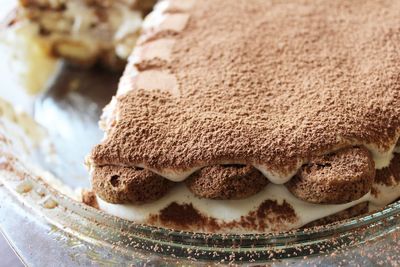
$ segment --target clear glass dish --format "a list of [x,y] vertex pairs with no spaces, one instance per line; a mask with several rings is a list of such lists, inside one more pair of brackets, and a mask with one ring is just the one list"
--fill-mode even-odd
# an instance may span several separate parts
[[[101,70],[83,71],[65,66],[47,91],[39,97],[32,97],[19,93],[14,97],[10,93],[20,91],[15,85],[3,86],[0,95],[31,114],[48,132],[45,146],[38,146],[26,157],[12,146],[6,147],[15,159],[12,166],[5,164],[4,157],[0,161],[0,219],[1,229],[14,246],[18,254],[27,265],[49,266],[114,265],[152,266],[209,265],[213,263],[256,265],[270,263],[281,265],[297,264],[302,265],[367,266],[400,264],[400,203],[396,202],[377,212],[353,220],[318,228],[299,230],[287,233],[262,235],[211,235],[176,231],[136,224],[104,213],[73,199],[75,195],[72,189],[89,186],[89,181],[82,162],[92,145],[100,140],[101,136],[97,123],[101,108],[110,98],[114,92],[119,75],[105,72]],[[64,184],[48,179],[33,166],[38,166],[58,178]],[[43,147],[52,148],[51,156]],[[10,137],[16,133],[9,132]]]
[[[0,210],[3,218],[1,224],[10,240],[15,244],[18,252],[24,261],[33,265],[42,264],[49,250],[57,250],[45,263],[61,263],[67,266],[76,266],[86,263],[95,263],[99,265],[130,264],[137,266],[149,264],[171,266],[180,265],[220,263],[233,264],[259,264],[264,263],[314,265],[346,265],[353,266],[398,265],[400,258],[398,251],[399,246],[400,204],[394,203],[383,210],[358,219],[317,229],[308,229],[273,235],[211,235],[182,232],[136,224],[109,215],[75,201],[53,189],[43,181],[34,177],[26,177],[22,180],[6,180],[2,177],[4,185],[1,189],[2,206]],[[31,248],[27,251],[26,234],[24,239],[12,234],[16,227],[15,220],[18,216],[14,212],[28,219],[32,228],[18,230],[35,236],[28,243]],[[21,185],[31,188],[28,190],[20,191]],[[35,250],[35,258],[31,258],[32,246]],[[41,225],[48,230],[37,229]],[[40,248],[36,247],[40,243]]]

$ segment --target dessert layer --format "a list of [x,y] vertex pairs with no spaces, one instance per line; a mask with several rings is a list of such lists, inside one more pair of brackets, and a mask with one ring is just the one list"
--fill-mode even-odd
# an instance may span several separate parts
[[141,203],[153,201],[158,199],[165,195],[174,184],[174,183],[150,171],[144,169],[107,166],[95,168],[92,173],[92,186],[99,196],[100,196],[105,200],[111,203]]
[[29,23],[17,20],[17,13],[11,13],[7,20],[2,25],[0,22],[0,44],[2,51],[2,61],[4,66],[6,66],[13,75],[9,75],[11,80],[17,80],[20,85],[30,93],[37,93],[45,89],[50,77],[59,70],[58,60],[49,56],[50,52],[37,33],[38,30],[36,26]]
[[343,204],[313,204],[302,200],[296,197],[283,185],[268,184],[261,192],[248,198],[240,200],[215,200],[198,198],[182,184],[176,186],[162,198],[149,204],[110,204],[98,197],[97,201],[100,209],[119,217],[141,223],[174,228],[172,229],[212,232],[244,233],[255,232],[268,232],[283,231],[299,228],[306,225],[311,226],[343,219],[362,214],[368,210],[373,211],[382,208],[396,200],[400,197],[400,155],[396,154],[389,167],[377,171],[376,178],[370,191],[359,199]]
[[285,186],[297,197],[308,202],[326,204],[343,204],[359,198],[370,191],[375,178],[375,168],[369,152],[364,148],[353,147],[340,150],[335,153],[330,154],[313,158],[308,164],[302,166],[298,173]]
[[[110,214],[139,223],[172,228],[179,230],[190,230],[194,231],[242,233],[286,231],[299,228],[311,222],[334,214],[364,202],[370,202],[373,208],[381,208],[400,197],[400,184],[394,187],[380,186],[380,194],[392,193],[396,190],[396,194],[391,194],[391,199],[387,198],[385,203],[369,193],[358,200],[349,203],[336,205],[314,204],[302,201],[295,197],[282,185],[269,184],[263,191],[249,198],[242,200],[218,200],[200,199],[196,197],[184,186],[180,185],[172,189],[170,193],[158,201],[143,205],[121,204],[113,204],[105,202],[102,198],[97,198],[100,209]],[[185,223],[185,220],[190,220],[191,214],[197,214],[197,216],[205,219]],[[176,212],[171,214],[172,207]]]
[[369,209],[369,204],[368,202],[364,202],[342,211],[326,217],[317,220],[307,224],[302,228],[307,228],[326,225],[337,222],[345,220],[359,216],[368,213]]
[[371,151],[377,169],[388,166],[399,135],[400,109],[399,55],[395,44],[399,43],[398,27],[400,19],[396,12],[400,4],[392,1],[372,1],[349,4],[345,1],[288,1],[281,3],[270,1],[209,1],[190,1],[194,6],[182,5],[183,1],[164,1],[146,21],[139,46],[133,54],[120,85],[120,92],[107,124],[105,140],[93,150],[90,161],[91,166],[109,165],[146,168],[174,181],[181,181],[202,167],[220,164],[243,164],[255,166],[274,183],[285,183],[306,163],[316,156],[327,154],[344,147],[363,145]]
[[[312,226],[360,215],[367,209],[371,211],[382,208],[396,200],[400,197],[400,154],[396,153],[389,166],[376,172],[373,182],[366,193],[358,198],[352,198],[358,195],[359,191],[354,191],[351,199],[340,202],[344,204],[327,204],[319,201],[318,205],[301,199],[292,193],[283,185],[268,184],[256,194],[241,200],[219,200],[200,198],[193,193],[182,183],[178,183],[160,199],[147,204],[140,203],[132,204],[111,204],[104,201],[101,195],[97,199],[100,209],[117,216],[140,223],[185,230],[213,232],[227,232],[231,233],[284,231],[305,226]],[[322,200],[337,193],[328,190],[319,194]],[[340,179],[336,179],[344,192],[348,190],[347,185],[340,184]],[[333,179],[325,181],[329,184],[336,183]]]
[[[292,179],[285,185],[293,195],[307,202],[319,204],[344,204],[358,199],[370,191],[375,178],[376,173],[371,155],[367,149],[360,147],[349,147],[326,155],[313,158],[310,162],[302,166]],[[153,172],[143,168],[114,166],[94,166],[91,173],[93,188],[101,198],[112,203],[141,203],[153,201],[160,198],[167,193],[168,189],[172,187],[174,183]],[[249,165],[214,165],[202,168],[191,175],[185,182],[190,191],[200,198],[217,199],[241,199],[252,196],[260,191],[268,184],[268,180],[260,171]],[[398,158],[399,154],[395,154],[394,161]]]
[[190,178],[186,180],[186,185],[190,191],[199,197],[211,199],[242,199],[253,195],[259,192],[268,184],[268,180],[256,169],[248,165],[217,165],[203,168],[197,172],[190,176]]
[[[48,51],[52,56],[62,57],[81,65],[90,65],[100,61],[109,66],[117,68],[123,67],[126,59],[131,52],[138,36],[138,32],[142,22],[142,11],[138,9],[136,1],[113,1],[67,0],[55,1],[21,0],[17,14],[19,23],[29,23],[35,26],[36,34],[40,37],[43,44]],[[144,2],[155,2],[146,0]]]

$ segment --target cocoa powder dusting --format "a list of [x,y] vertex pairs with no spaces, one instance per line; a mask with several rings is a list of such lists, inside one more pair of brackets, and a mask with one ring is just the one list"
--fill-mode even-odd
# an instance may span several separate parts
[[[398,184],[400,181],[400,154],[395,153],[393,158],[389,166],[380,170],[377,170],[375,179],[375,183],[387,186],[392,186]],[[375,191],[377,190],[376,188]]]
[[281,204],[271,200],[266,200],[256,209],[250,212],[246,216],[242,216],[240,220],[229,222],[219,221],[214,218],[204,215],[190,204],[179,204],[175,202],[172,203],[165,208],[161,210],[159,214],[153,214],[148,221],[152,224],[162,223],[162,225],[176,229],[186,230],[201,229],[210,232],[215,232],[221,229],[238,228],[261,231],[275,231],[288,230],[286,229],[280,229],[282,224],[295,223],[298,219],[292,206],[285,201]]
[[400,1],[347,1],[297,0],[286,1],[246,0],[231,1],[199,0],[190,12],[190,19],[185,29],[172,37],[176,40],[170,63],[163,62],[156,69],[175,75],[178,83],[180,96],[138,88],[119,98],[117,106],[118,120],[108,131],[106,140],[94,148],[92,158],[95,165],[132,165],[139,164],[156,169],[168,168],[182,169],[200,165],[212,165],[223,161],[238,162],[247,164],[262,163],[272,169],[284,172],[296,165],[299,159],[306,159],[351,144],[364,144],[373,143],[380,147],[386,148],[394,142],[400,127],[400,57],[398,46],[400,42]]
[[[256,217],[259,222],[258,230],[263,230],[267,227],[266,221],[271,225],[279,225],[279,223],[283,223],[286,221],[295,222],[297,218],[296,214],[292,206],[285,201],[284,200],[282,204],[278,204],[276,201],[266,200],[259,207],[256,213]],[[265,219],[268,218],[268,220]]]
[[207,220],[194,208],[192,204],[185,204],[181,205],[174,202],[167,207],[160,211],[160,215],[159,217],[161,222],[167,223],[171,223],[175,224],[179,226],[186,227],[193,225],[199,225],[204,224]]
[[240,221],[236,221],[223,225],[226,227],[238,228],[242,228],[252,230],[256,230],[260,232],[266,231],[273,232],[277,232],[289,229],[282,229],[281,227],[290,223],[295,223],[298,219],[296,214],[293,208],[290,204],[285,201],[281,204],[274,200],[265,200],[257,209],[248,213],[248,215],[241,217]]
[[203,215],[191,204],[180,204],[173,202],[165,208],[161,210],[159,214],[150,216],[149,221],[154,223],[158,221],[162,223],[163,225],[178,229],[188,230],[194,227],[200,229],[211,229],[215,231],[219,229],[219,227],[215,219]]
[[97,201],[96,194],[92,191],[87,190],[83,190],[82,195],[81,194],[82,199],[81,199],[83,203],[97,209],[99,209],[99,206]]

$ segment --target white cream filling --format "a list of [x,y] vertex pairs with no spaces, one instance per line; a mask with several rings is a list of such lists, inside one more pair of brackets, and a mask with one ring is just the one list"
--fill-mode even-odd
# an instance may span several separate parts
[[[190,175],[206,166],[200,166],[183,170],[166,169],[158,170],[151,168],[145,167],[147,166],[138,163],[135,167],[145,168],[171,181],[176,182],[181,182],[187,179]],[[261,165],[254,165],[254,167],[260,171],[269,181],[275,184],[283,184],[289,181],[296,173],[298,169],[293,170],[287,174],[281,174],[278,172],[272,172],[268,167]],[[218,163],[218,165],[229,165],[242,164],[244,163],[230,162]]]
[[164,169],[161,171],[160,171],[150,168],[145,167],[144,165],[138,164],[137,167],[149,169],[151,171],[171,181],[176,182],[181,182],[183,181],[192,174],[198,170],[202,168],[202,167],[191,168],[187,170],[180,170],[168,169]]
[[296,168],[284,174],[277,172],[272,172],[267,166],[263,165],[254,165],[254,167],[260,171],[271,183],[278,184],[283,184],[289,181],[297,172],[303,164],[299,163],[296,167]]
[[374,189],[378,191],[377,196],[371,194],[369,200],[370,204],[369,206],[369,210],[372,211],[379,209],[391,203],[400,197],[400,182],[399,184],[395,183],[392,184],[394,185],[388,186],[380,184],[376,184],[374,185]]
[[379,170],[389,166],[394,154],[398,137],[394,140],[393,139],[393,144],[390,146],[388,150],[383,150],[379,149],[376,145],[372,144],[368,144],[364,146],[371,152],[373,159],[375,163],[375,168]]
[[161,25],[165,18],[164,10],[160,9],[159,7],[163,5],[163,2],[158,2],[160,3],[156,4],[152,12],[147,15],[143,22],[142,27],[143,30],[148,30],[153,29]]
[[[278,185],[270,184],[257,194],[251,197],[241,200],[218,200],[200,199],[195,196],[189,191],[185,185],[181,184],[175,187],[165,196],[159,200],[148,204],[139,205],[129,204],[109,204],[98,197],[98,201],[100,209],[110,214],[139,223],[147,223],[151,215],[158,215],[160,211],[171,203],[175,202],[179,204],[190,204],[204,215],[214,218],[221,222],[227,223],[236,221],[240,221],[241,217],[248,215],[251,211],[255,211],[265,200],[271,200],[281,204],[285,201],[292,206],[297,216],[298,220],[293,223],[288,221],[279,226],[273,225],[272,227],[284,230],[299,228],[311,222],[339,212],[364,202],[371,202],[371,209],[376,209],[381,208],[400,197],[400,184],[393,186],[376,185],[375,187],[379,188],[379,195],[376,197],[370,193],[355,201],[349,203],[337,205],[313,204],[301,200],[292,195],[283,185]],[[221,231],[235,232],[240,229],[229,228]]]

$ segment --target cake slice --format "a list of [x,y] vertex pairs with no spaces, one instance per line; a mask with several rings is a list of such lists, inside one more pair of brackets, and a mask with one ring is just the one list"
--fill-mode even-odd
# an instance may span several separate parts
[[143,15],[149,11],[156,0],[60,0],[56,1],[42,0],[20,0],[14,11],[3,24],[4,29],[2,36],[12,47],[12,51],[15,55],[12,62],[15,66],[16,57],[19,61],[17,68],[25,80],[26,87],[33,92],[43,89],[45,83],[57,68],[56,59],[61,58],[66,59],[76,65],[89,67],[97,63],[103,64],[108,68],[118,70],[124,68],[127,58],[131,52],[138,36],[142,21]]
[[80,64],[92,64],[99,60],[110,66],[118,67],[118,64],[124,64],[124,59],[126,59],[131,52],[137,38],[142,21],[143,13],[148,11],[149,5],[155,1],[145,0],[140,1],[132,0],[122,0],[118,1],[104,0],[62,0],[58,1],[36,0],[21,0],[17,20],[27,20],[37,28],[37,33],[45,42],[52,55],[63,57]]
[[242,233],[281,231],[299,228],[314,221],[358,215],[366,211],[366,207],[383,207],[400,197],[400,183],[396,180],[389,184],[376,181],[383,171],[396,164],[400,129],[400,58],[397,45],[400,41],[400,18],[397,13],[400,3],[392,1],[290,1],[166,0],[160,2],[144,22],[141,35],[120,82],[118,94],[105,109],[101,123],[105,136],[103,141],[94,148],[88,159],[93,187],[100,208],[115,215],[141,223],[193,231]]

